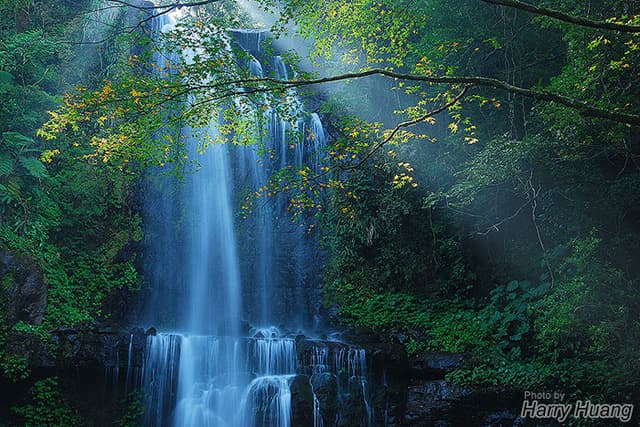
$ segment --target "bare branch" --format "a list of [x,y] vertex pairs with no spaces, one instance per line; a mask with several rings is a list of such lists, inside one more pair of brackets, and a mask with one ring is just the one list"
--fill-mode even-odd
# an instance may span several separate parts
[[530,204],[530,201],[528,201],[522,205],[511,215],[503,219],[487,228],[484,232],[476,232],[471,234],[471,236],[475,235],[486,236],[492,232],[496,232],[500,231],[500,226],[509,221],[517,217],[524,208]]
[[537,221],[537,216],[536,212],[537,206],[537,199],[541,191],[541,185],[536,190],[532,183],[533,177],[533,169],[527,182],[529,188],[527,192],[527,197],[531,205],[532,210],[531,213],[533,222],[540,247],[542,251],[544,261],[550,277],[552,288],[555,284],[555,277],[549,259],[547,251],[543,242],[541,231]]
[[220,0],[205,0],[193,2],[185,2],[187,3],[177,2],[166,5],[156,6],[155,5],[151,6],[137,5],[121,0],[107,0],[110,2],[119,4],[127,7],[131,7],[140,10],[154,10],[173,9],[185,7],[195,7],[205,5],[212,3],[218,2]]
[[531,4],[515,0],[480,0],[486,3],[509,7],[552,18],[565,22],[581,26],[590,28],[615,31],[627,33],[640,33],[640,26],[623,24],[611,22],[591,20],[566,14],[556,10],[535,6]]
[[171,4],[158,6],[152,5],[136,4],[121,0],[107,0],[111,3],[115,3],[114,5],[92,10],[86,13],[87,14],[115,8],[131,8],[147,14],[133,25],[122,28],[120,32],[116,34],[101,40],[84,42],[66,42],[67,44],[78,45],[98,45],[103,44],[112,40],[119,34],[131,34],[140,29],[144,28],[145,24],[154,19],[170,13],[175,10],[185,7],[196,7],[218,2],[219,0],[205,0],[193,2],[176,2]]
[[147,22],[151,20],[169,13],[177,9],[185,7],[196,7],[205,5],[219,1],[220,0],[206,0],[184,3],[178,2],[167,5],[159,6],[152,5],[148,6],[132,4],[122,0],[108,0],[108,1],[119,4],[126,7],[130,7],[141,11],[148,12],[148,16],[141,20],[136,25],[132,27],[131,31],[141,27]]

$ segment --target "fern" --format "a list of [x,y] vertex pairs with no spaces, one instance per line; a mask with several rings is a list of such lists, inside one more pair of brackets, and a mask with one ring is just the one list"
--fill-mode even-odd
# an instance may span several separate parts
[[26,157],[20,156],[19,159],[20,164],[25,168],[32,177],[40,179],[48,176],[48,173],[45,167],[41,161],[34,157]]
[[34,141],[30,138],[23,135],[17,132],[4,132],[3,137],[4,141],[7,145],[18,148],[22,148],[34,145]]
[[11,195],[14,199],[20,199],[22,191],[21,190],[21,186],[22,182],[21,181],[18,177],[13,176],[11,177],[10,177],[6,185],[7,193]]
[[11,194],[5,185],[1,184],[0,185],[0,202],[3,204],[11,204],[14,200],[13,196]]
[[10,156],[4,153],[0,155],[0,176],[5,176],[9,175],[13,172],[14,168],[14,159]]

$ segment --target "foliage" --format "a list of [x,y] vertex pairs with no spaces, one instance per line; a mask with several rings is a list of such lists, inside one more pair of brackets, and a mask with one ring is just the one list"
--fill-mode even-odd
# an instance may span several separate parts
[[42,426],[63,427],[68,427],[80,425],[78,417],[75,412],[64,399],[58,388],[58,379],[55,377],[50,377],[36,382],[31,389],[31,399],[29,403],[12,409],[24,419],[24,425],[30,427]]
[[142,392],[131,392],[126,397],[126,408],[124,413],[117,422],[117,425],[121,427],[135,427],[142,424],[145,410],[144,403],[144,396]]
[[[62,106],[50,113],[51,117],[38,132],[38,136],[52,142],[62,135],[85,141],[88,157],[134,175],[149,165],[165,166],[170,163],[179,166],[192,166],[196,159],[186,159],[184,146],[186,141],[196,139],[200,142],[199,150],[203,150],[213,143],[251,144],[257,142],[259,130],[268,118],[268,105],[278,105],[279,113],[295,126],[297,118],[291,90],[281,89],[275,84],[255,88],[258,77],[250,74],[252,57],[238,46],[225,31],[227,27],[246,19],[221,7],[209,6],[209,13],[193,13],[186,16],[172,28],[162,31],[157,28],[146,28],[152,35],[136,33],[125,41],[137,47],[137,52],[120,61],[115,70],[113,79],[104,79],[98,88],[90,89],[81,85],[66,94]],[[221,117],[221,124],[212,132],[209,125],[212,117]],[[282,98],[291,100],[286,103],[271,101]],[[272,70],[270,77],[276,77],[276,71]]]
[[40,197],[38,186],[39,181],[48,178],[48,171],[38,158],[39,150],[34,147],[34,141],[16,132],[5,132],[2,141],[5,149],[0,158],[0,200],[3,212],[7,206],[15,208],[21,207],[25,209],[28,201]]
[[494,344],[494,337],[491,336],[491,329],[484,323],[481,315],[476,311],[452,306],[435,316],[430,326],[427,330],[428,344],[427,348],[430,350],[463,353],[472,351],[477,352],[488,351]]
[[[34,325],[18,322],[9,316],[12,305],[8,291],[17,278],[11,273],[3,277],[1,297],[4,308],[0,313],[0,362],[3,377],[11,381],[21,381],[29,378],[29,354],[13,354],[7,344],[19,340],[48,344],[50,332],[63,327],[75,327],[109,317],[101,312],[104,298],[116,288],[139,288],[139,277],[134,265],[135,258],[126,253],[127,246],[141,239],[140,219],[130,206],[132,181],[120,171],[92,161],[83,140],[60,138],[58,147],[46,146],[35,134],[47,118],[46,111],[59,105],[62,93],[73,85],[79,73],[72,46],[66,41],[79,31],[84,23],[78,18],[89,4],[75,5],[58,2],[6,2],[0,5],[2,36],[0,47],[0,94],[3,100],[0,110],[0,249],[17,257],[23,257],[43,272],[48,291],[48,303],[42,324]],[[43,395],[53,393],[54,383],[38,383],[34,393],[39,406],[22,413],[32,425],[40,425],[47,409],[42,407]],[[103,70],[89,59],[82,68],[89,75],[96,75]],[[58,413],[61,424],[66,425],[66,415]]]
[[336,291],[340,294],[339,304],[341,315],[344,321],[352,323],[356,326],[360,326],[391,333],[405,332],[407,326],[424,329],[429,323],[429,313],[412,296],[395,293],[374,293],[370,290],[359,288],[349,284],[344,284],[337,287]]
[[[307,219],[311,211],[319,218],[328,259],[324,285],[325,303],[336,306],[343,323],[397,337],[411,353],[436,350],[467,353],[467,365],[447,377],[458,383],[525,388],[556,387],[579,399],[631,399],[640,379],[639,269],[640,140],[637,127],[579,115],[580,110],[544,97],[552,93],[613,114],[639,114],[638,34],[596,30],[473,0],[450,2],[438,0],[400,1],[286,0],[276,34],[283,35],[289,22],[295,22],[302,35],[312,39],[311,60],[328,72],[367,71],[373,67],[424,78],[459,78],[447,84],[379,77],[357,80],[327,93],[323,113],[330,118],[332,139],[319,170],[280,170],[255,198],[293,190],[290,207]],[[148,165],[188,164],[183,147],[189,132],[170,132],[166,129],[202,129],[202,150],[212,143],[255,144],[269,105],[279,105],[281,115],[296,124],[294,88],[305,82],[283,84],[272,69],[261,80],[249,72],[251,58],[234,44],[223,28],[247,19],[236,11],[212,5],[194,11],[173,30],[153,39],[137,32],[118,38],[109,67],[82,81],[69,81],[70,48],[60,49],[65,25],[47,26],[52,18],[42,11],[37,20],[19,13],[33,2],[5,1],[0,25],[7,30],[0,51],[0,126],[3,148],[0,152],[0,235],[4,248],[32,257],[44,270],[51,297],[43,329],[91,322],[100,317],[101,303],[112,289],[139,285],[133,259],[121,256],[128,244],[140,239],[139,219],[127,199],[137,174]],[[552,5],[560,11],[607,22],[637,22],[638,2],[619,0],[579,3],[563,0]],[[461,85],[460,75],[496,79],[506,84],[507,91]],[[22,379],[26,360],[2,353],[2,367],[11,378]],[[218,133],[208,132],[210,117],[223,117]],[[12,325],[4,331],[38,334],[42,331]],[[68,91],[41,130],[44,112],[57,106],[62,91]],[[509,87],[529,89],[542,96],[525,97]],[[313,75],[297,69],[296,78],[307,80]],[[49,12],[67,7],[44,2]],[[444,105],[444,112],[433,117],[427,113]],[[247,210],[255,203],[252,195],[245,200]],[[262,0],[266,7],[276,8],[276,1]]]
[[522,341],[525,335],[531,331],[532,310],[531,306],[534,301],[546,293],[550,287],[549,283],[534,285],[527,281],[519,282],[515,280],[505,285],[499,285],[490,292],[491,300],[484,310],[487,323],[494,331],[498,349],[504,352],[515,343]]
[[3,376],[13,382],[28,379],[30,372],[28,366],[28,357],[25,355],[17,355],[3,350],[0,353],[0,367]]

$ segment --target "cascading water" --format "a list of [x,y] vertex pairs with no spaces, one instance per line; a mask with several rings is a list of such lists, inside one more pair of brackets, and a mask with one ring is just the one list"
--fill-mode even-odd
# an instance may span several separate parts
[[[243,283],[252,283],[244,288],[244,305],[248,318],[252,323],[264,326],[278,324],[290,330],[308,329],[316,326],[319,310],[320,294],[318,286],[319,268],[319,250],[316,237],[308,234],[301,222],[293,222],[288,207],[290,202],[286,194],[276,194],[268,200],[260,199],[253,208],[253,213],[239,228],[240,255],[242,262]],[[268,105],[263,117],[262,139],[258,146],[235,147],[232,161],[235,167],[237,189],[250,193],[266,185],[270,175],[277,171],[297,171],[306,166],[315,171],[319,171],[326,140],[319,115],[305,112],[301,101],[292,93],[287,94],[286,103],[298,112],[299,119],[294,125],[280,115],[276,105]],[[290,74],[286,64],[280,56],[266,57],[261,44],[266,38],[263,32],[233,30],[233,34],[243,48],[252,55],[246,65],[255,76],[267,75],[281,79],[288,79]],[[262,64],[257,58],[263,58]]]
[[311,368],[310,385],[313,397],[313,427],[324,427],[324,420],[320,411],[320,402],[314,389],[313,380],[313,376],[326,373],[329,369],[328,364],[328,348],[324,346],[315,346],[312,348],[311,363]]
[[[197,160],[198,168],[181,180],[151,170],[146,193],[147,267],[155,291],[149,303],[148,322],[174,332],[153,334],[148,338],[141,381],[146,393],[145,426],[207,427],[211,426],[248,427],[289,427],[292,423],[292,385],[296,376],[305,373],[298,360],[296,340],[279,332],[285,329],[296,333],[317,323],[319,302],[317,240],[291,219],[285,195],[278,195],[272,203],[259,203],[242,223],[237,223],[234,208],[244,191],[253,191],[266,185],[270,174],[280,169],[308,167],[317,173],[322,166],[321,153],[326,141],[320,117],[303,111],[301,102],[294,97],[288,100],[300,109],[297,127],[278,116],[277,108],[268,108],[260,147],[217,145],[200,151],[201,143],[189,129],[183,129],[191,158]],[[339,412],[333,419],[323,419],[320,400],[313,391],[313,374],[334,376],[338,386],[337,406],[348,404],[351,394],[360,395],[366,408],[366,425],[372,425],[373,414],[367,399],[365,351],[342,346],[330,363],[328,350],[320,347],[308,382],[313,394],[313,418],[315,427],[340,422]],[[236,33],[236,40],[252,55],[246,64],[254,75],[269,73],[283,79],[288,78],[287,66],[278,55],[265,63],[259,61],[264,33],[244,31]],[[171,28],[170,18],[164,16],[154,19],[156,30]],[[213,117],[207,133],[215,139],[218,120]],[[246,323],[260,325],[259,330],[242,327]],[[126,383],[130,381],[128,368]]]
[[[197,170],[187,174],[181,182],[155,175],[154,180],[160,183],[161,192],[148,192],[146,211],[152,219],[147,224],[152,240],[149,244],[153,256],[149,262],[156,286],[156,294],[152,301],[150,321],[169,325],[181,333],[161,334],[149,338],[143,380],[148,396],[146,426],[196,426],[237,425],[236,418],[240,412],[239,404],[246,379],[240,363],[240,336],[241,302],[240,276],[234,225],[232,176],[229,164],[229,154],[225,147],[217,145],[200,151],[201,141],[188,129],[183,129],[189,157],[197,162]],[[169,17],[156,18],[158,28],[165,30],[173,27]],[[212,118],[207,134],[211,139],[216,137],[217,119]],[[169,320],[155,314],[168,308],[172,312]],[[157,283],[174,279],[177,283]],[[188,60],[190,52],[186,52],[182,55]],[[162,276],[168,270],[173,273]]]

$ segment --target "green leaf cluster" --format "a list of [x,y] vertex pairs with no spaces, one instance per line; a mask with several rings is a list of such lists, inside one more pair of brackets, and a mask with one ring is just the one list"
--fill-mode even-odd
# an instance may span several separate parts
[[51,377],[36,382],[30,390],[31,398],[27,404],[13,408],[14,412],[24,419],[24,425],[30,427],[44,426],[61,427],[69,427],[81,425],[77,414],[65,400],[58,387],[58,377]]

